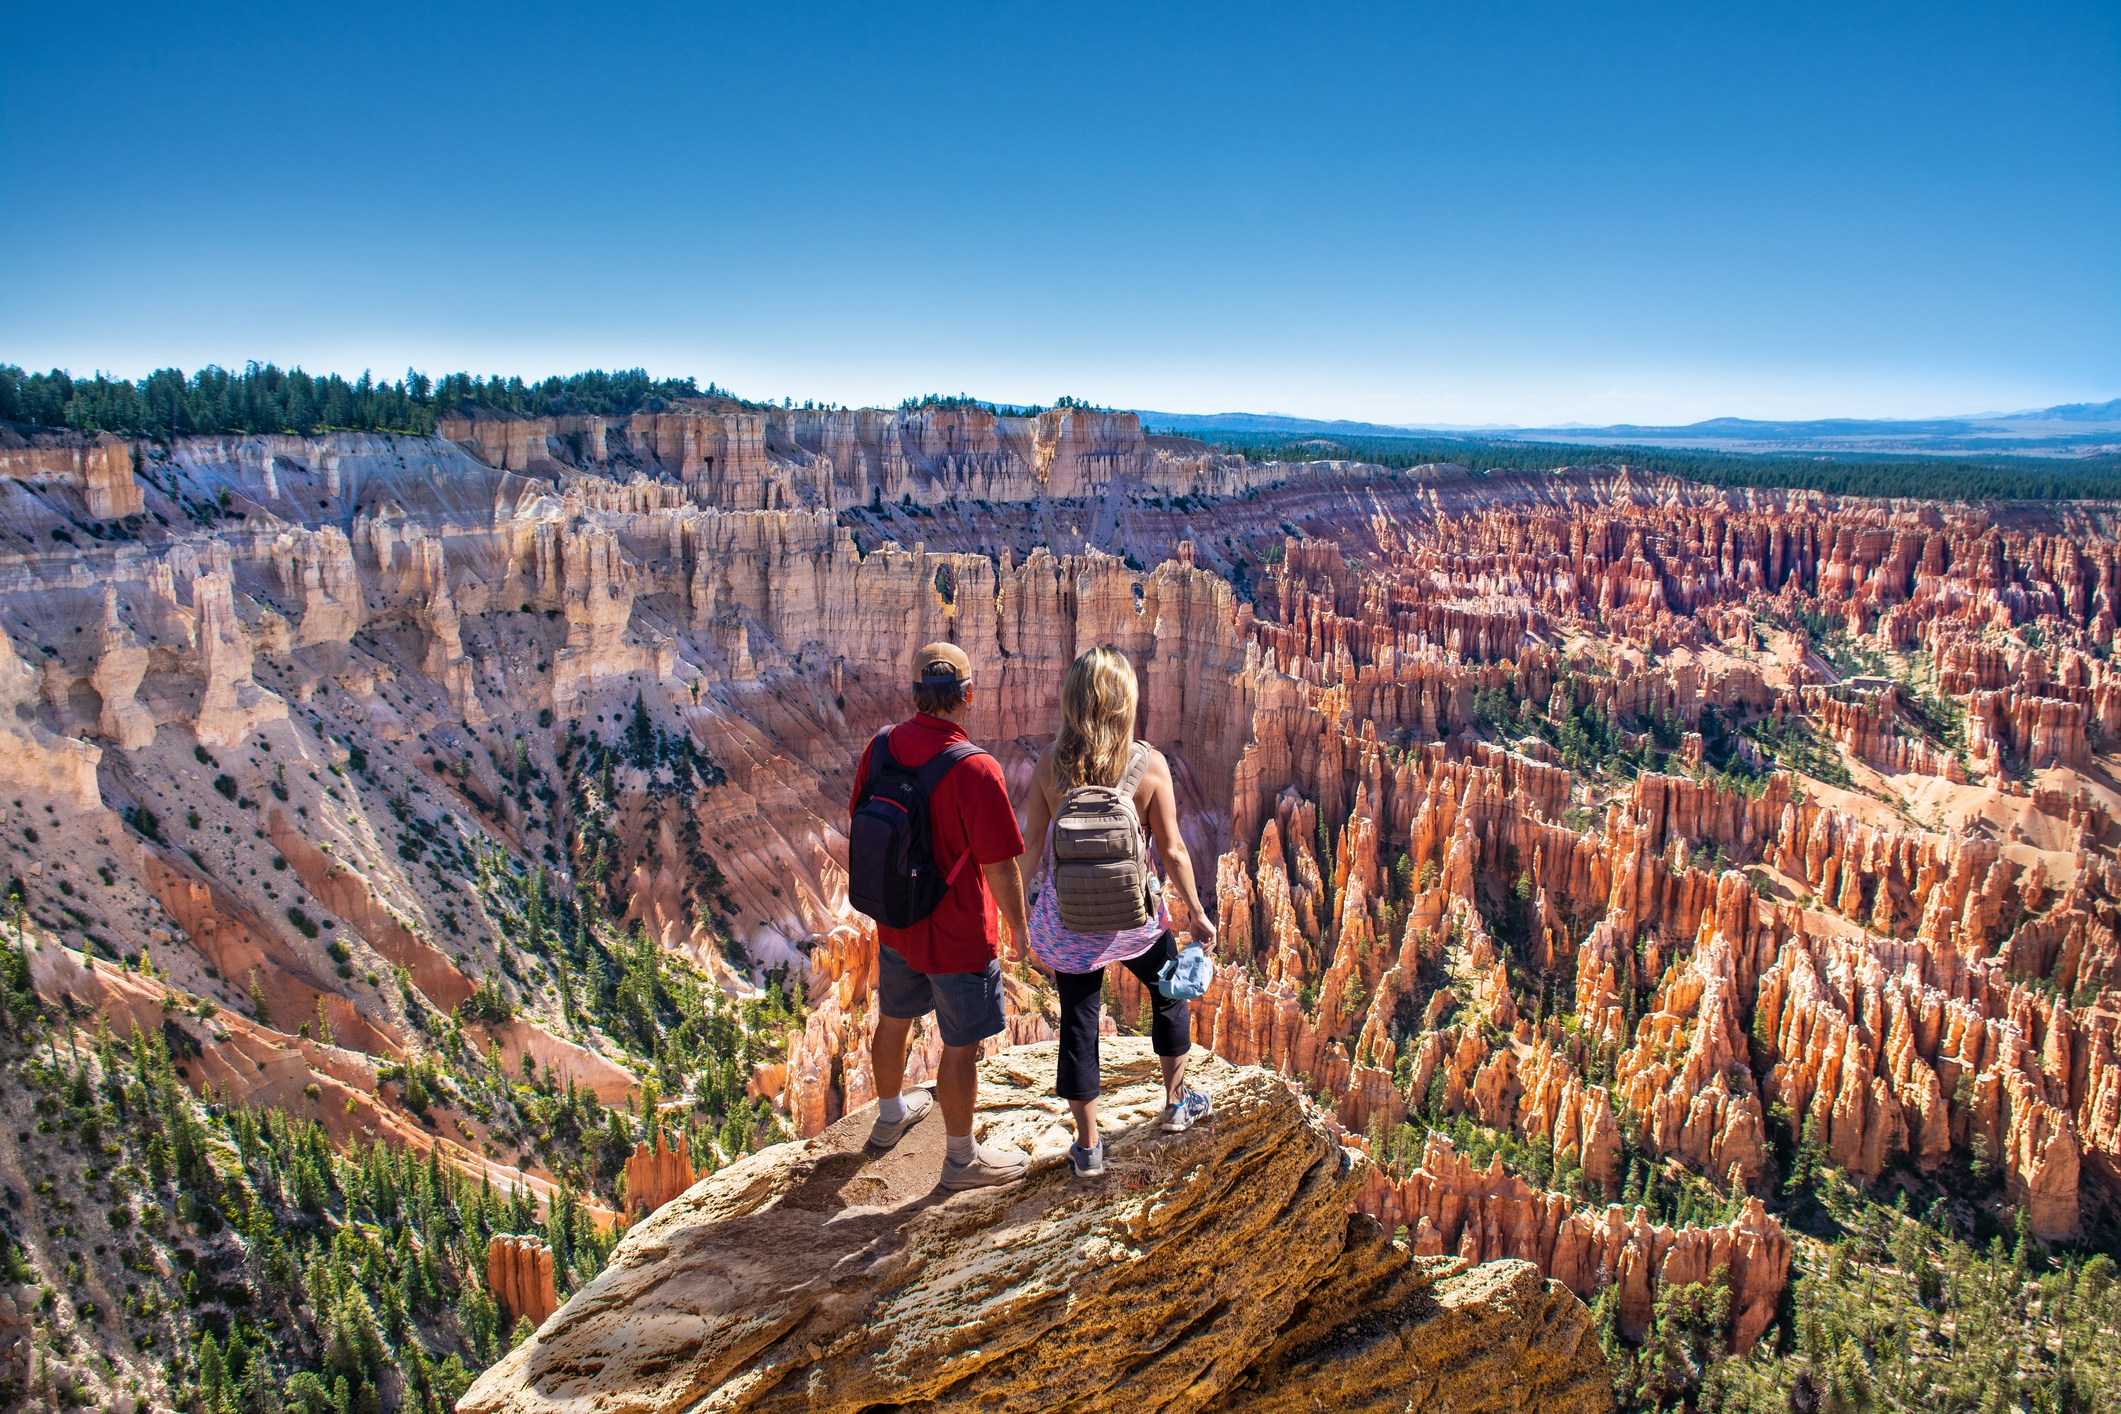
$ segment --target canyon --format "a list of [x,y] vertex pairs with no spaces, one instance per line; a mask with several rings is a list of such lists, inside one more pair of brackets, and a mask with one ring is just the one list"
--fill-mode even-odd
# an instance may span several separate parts
[[[1666,1294],[1708,1283],[1730,1293],[1724,1339],[1744,1352],[1776,1322],[1791,1280],[1788,1181],[1824,1167],[1881,1190],[1967,1169],[1991,1184],[1965,1207],[2059,1244],[2107,1230],[2121,1172],[2115,634],[2119,511],[2101,503],[1962,505],[1713,488],[1606,466],[1537,473],[1250,461],[1107,412],[818,411],[700,403],[622,417],[461,414],[429,436],[182,437],[166,445],[38,432],[0,449],[0,757],[21,947],[38,997],[81,1031],[165,1036],[200,1102],[308,1114],[338,1143],[402,1146],[547,1214],[566,1203],[623,1239],[603,1276],[578,1277],[530,1232],[491,1243],[478,1278],[509,1318],[542,1330],[487,1374],[466,1409],[541,1405],[551,1350],[601,1348],[651,1253],[795,1202],[873,1097],[874,930],[846,905],[845,806],[859,744],[904,712],[913,651],[935,638],[964,646],[981,684],[967,728],[1023,796],[1073,656],[1102,643],[1126,653],[1142,684],[1137,733],[1171,759],[1185,838],[1220,924],[1215,984],[1191,1006],[1195,1042],[1293,1163],[1340,1165],[1306,1209],[1338,1288],[1469,1312],[1482,1301],[1562,1331],[1604,1298],[1624,1339],[1642,1340]],[[1221,1363],[1214,1398],[1236,1408],[1323,1378],[1298,1332],[1355,1319],[1352,1306],[1305,1311],[1314,1271],[1257,1318],[1264,1364]],[[572,1165],[491,1098],[518,1075],[546,1101],[638,1117],[604,1174]],[[1011,955],[1008,1026],[986,1063],[1023,1125],[1043,1112],[1032,1060],[1053,1037],[1051,986]],[[789,1399],[811,1377],[880,1379],[874,1349],[787,1345],[745,1399]],[[691,1025],[625,1031],[622,977],[683,989]],[[1126,1055],[1146,997],[1123,973],[1108,992],[1108,1049]],[[750,1155],[722,1132],[767,1111],[794,1142]],[[941,1042],[923,1027],[908,1076],[931,1079]]]

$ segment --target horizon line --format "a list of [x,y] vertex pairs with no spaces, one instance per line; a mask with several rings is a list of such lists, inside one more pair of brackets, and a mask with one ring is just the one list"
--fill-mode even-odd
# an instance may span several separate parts
[[[755,398],[742,395],[709,378],[696,396],[721,396],[762,407],[798,410],[900,411],[930,400],[961,398],[993,410],[1033,408],[1048,411],[1074,402],[1092,410],[1131,413],[1147,421],[1152,418],[1182,419],[1211,427],[1217,418],[1256,418],[1349,429],[1349,435],[1516,433],[1686,432],[1719,422],[1793,426],[1940,423],[1973,424],[2008,419],[2032,419],[2063,409],[2103,407],[2121,401],[2121,394],[2000,410],[1923,414],[1840,414],[1800,417],[1749,416],[1742,413],[1721,413],[1684,422],[1622,420],[1591,422],[1578,419],[1509,422],[1487,421],[1398,420],[1222,408],[1208,413],[1100,402],[1065,394],[1046,402],[935,392],[909,395],[895,403],[885,401],[844,403],[833,399]],[[470,377],[483,383],[495,380],[519,381],[531,393],[546,382],[595,375],[620,376],[637,373],[657,383],[702,383],[699,373],[657,374],[643,364],[610,368],[585,368],[531,378],[518,373],[473,374],[468,367],[438,376],[408,364],[402,374],[379,376],[371,364],[352,376],[335,370],[314,373],[297,360],[283,366],[272,360],[247,359],[231,364],[208,360],[188,372],[169,363],[136,375],[100,367],[82,375],[60,365],[43,371],[0,360],[0,368],[15,368],[23,380],[61,373],[74,382],[119,381],[140,385],[159,373],[176,371],[189,382],[208,369],[239,376],[252,368],[355,383],[365,376],[380,386],[402,385],[411,376],[428,378],[431,385],[452,377]],[[2121,409],[2111,421],[2121,425]],[[1353,429],[1383,429],[1369,434]]]

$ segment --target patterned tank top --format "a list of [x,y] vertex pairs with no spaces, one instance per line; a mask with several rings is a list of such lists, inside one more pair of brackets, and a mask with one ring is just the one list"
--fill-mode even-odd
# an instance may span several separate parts
[[1057,972],[1079,975],[1094,972],[1108,964],[1127,961],[1144,954],[1170,925],[1168,909],[1159,891],[1152,916],[1136,928],[1098,933],[1077,933],[1062,926],[1050,877],[1052,867],[1051,826],[1043,845],[1043,866],[1049,878],[1029,913],[1028,926],[1031,947],[1038,957]]

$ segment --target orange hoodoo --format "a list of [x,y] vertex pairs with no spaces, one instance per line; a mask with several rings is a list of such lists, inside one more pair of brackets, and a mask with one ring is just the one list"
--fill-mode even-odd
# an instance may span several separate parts
[[679,1137],[674,1148],[666,1147],[659,1132],[652,1151],[646,1142],[639,1142],[624,1166],[628,1211],[639,1216],[651,1213],[692,1186],[697,1176],[690,1160],[686,1138]]
[[505,1314],[509,1326],[524,1317],[537,1327],[560,1306],[555,1284],[553,1251],[543,1242],[533,1238],[502,1234],[494,1236],[489,1242],[487,1278],[489,1289]]

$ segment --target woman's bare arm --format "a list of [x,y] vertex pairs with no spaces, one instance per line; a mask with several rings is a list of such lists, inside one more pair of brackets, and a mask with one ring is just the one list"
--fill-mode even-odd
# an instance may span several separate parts
[[1025,852],[1018,857],[1017,864],[1025,897],[1030,897],[1033,880],[1042,860],[1046,838],[1053,816],[1053,807],[1050,794],[1052,779],[1052,750],[1049,746],[1038,760],[1026,799]]
[[1218,931],[1200,901],[1190,857],[1180,833],[1175,800],[1175,785],[1167,762],[1160,752],[1153,752],[1142,786],[1150,792],[1147,817],[1168,885],[1176,885],[1187,914],[1192,937],[1211,949]]
[[[1049,746],[1039,759],[1026,797],[1025,851],[1015,860],[1021,887],[1020,897],[1025,900],[1027,911],[1033,880],[1043,857],[1046,837],[1053,817],[1053,804],[1050,793],[1052,778],[1052,750]],[[1049,978],[1056,974],[1030,946],[1027,926],[1020,940],[1021,951],[1018,957]]]

